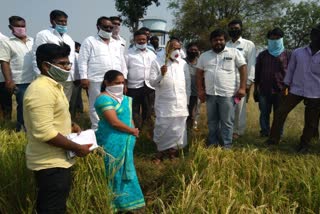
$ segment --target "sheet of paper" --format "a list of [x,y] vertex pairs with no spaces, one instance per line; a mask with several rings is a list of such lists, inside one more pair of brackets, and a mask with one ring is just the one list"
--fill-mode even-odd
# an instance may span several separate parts
[[[96,132],[92,129],[87,129],[89,130],[82,131],[79,135],[76,133],[72,133],[66,136],[68,139],[76,143],[81,145],[92,144],[92,145],[89,150],[92,151],[95,149],[97,149],[99,146],[97,144],[95,133]],[[67,154],[68,158],[73,158],[75,155],[75,153],[71,151],[68,151]]]

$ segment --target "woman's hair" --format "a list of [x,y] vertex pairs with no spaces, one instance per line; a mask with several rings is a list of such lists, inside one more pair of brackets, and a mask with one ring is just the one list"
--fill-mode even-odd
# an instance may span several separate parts
[[101,89],[100,92],[101,92],[105,91],[106,87],[106,85],[104,81],[108,81],[106,82],[110,83],[116,79],[117,77],[121,75],[122,77],[123,75],[120,71],[114,70],[110,70],[105,73],[103,81],[101,85]]

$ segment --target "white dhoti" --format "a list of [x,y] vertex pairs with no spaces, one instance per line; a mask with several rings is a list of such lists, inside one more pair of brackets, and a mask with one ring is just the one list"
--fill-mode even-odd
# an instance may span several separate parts
[[181,117],[156,117],[153,139],[157,146],[158,151],[163,151],[172,148],[178,149],[183,148],[187,145],[187,135],[186,122],[187,116],[183,116]]

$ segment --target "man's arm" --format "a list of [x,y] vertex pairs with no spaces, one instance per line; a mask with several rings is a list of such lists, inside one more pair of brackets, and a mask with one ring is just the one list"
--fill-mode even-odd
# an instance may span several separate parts
[[87,38],[83,43],[80,49],[78,61],[79,75],[80,75],[81,83],[82,88],[87,89],[89,88],[88,71],[88,67],[89,59],[91,51],[91,46]]
[[254,44],[252,43],[250,43],[249,46],[247,60],[247,71],[248,75],[247,84],[247,88],[251,86],[251,85],[254,81],[255,77],[255,73],[256,55],[256,49]]
[[240,79],[240,87],[236,93],[236,95],[234,96],[241,98],[245,96],[246,95],[246,91],[247,75],[247,67],[245,63],[244,65],[243,65],[239,67]]
[[196,72],[196,78],[197,86],[198,96],[201,102],[204,103],[206,100],[206,95],[204,85],[204,70],[198,68]]
[[6,89],[10,92],[8,93],[13,93],[16,87],[16,85],[13,79],[12,80],[12,75],[11,71],[10,64],[9,62],[1,61],[0,60],[2,73],[3,74],[5,81],[5,85]]

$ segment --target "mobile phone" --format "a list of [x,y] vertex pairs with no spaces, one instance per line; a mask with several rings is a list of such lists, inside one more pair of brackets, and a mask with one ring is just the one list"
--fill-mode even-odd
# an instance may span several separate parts
[[234,98],[234,103],[237,104],[241,101],[241,98],[236,96]]

